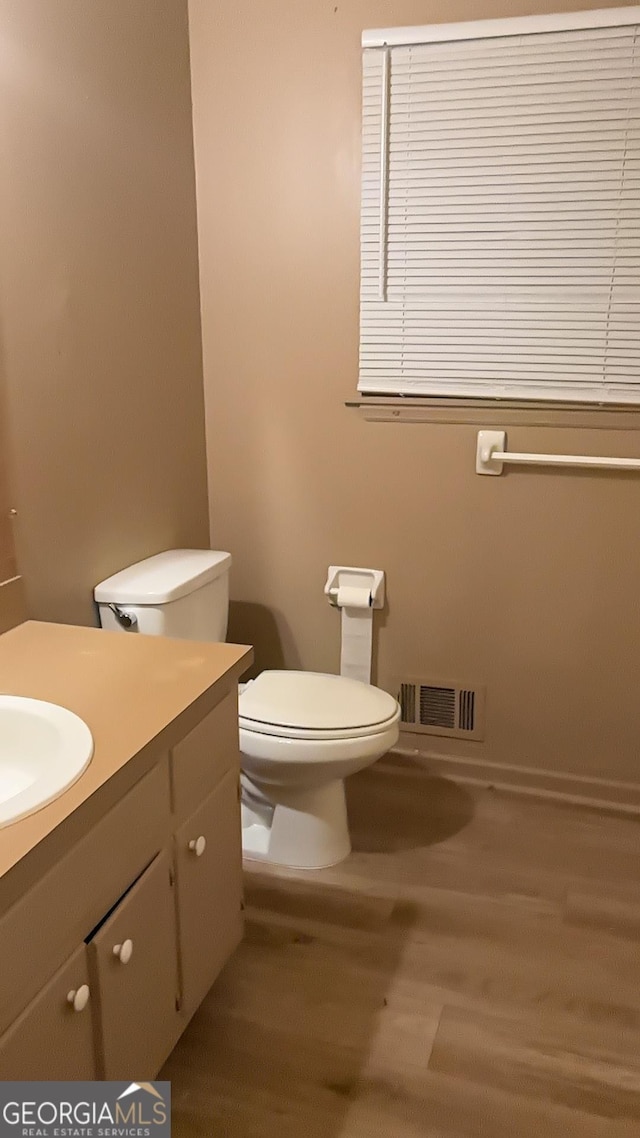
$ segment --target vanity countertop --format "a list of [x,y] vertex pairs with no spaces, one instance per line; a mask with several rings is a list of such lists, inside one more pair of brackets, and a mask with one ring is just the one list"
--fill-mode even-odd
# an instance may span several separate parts
[[0,636],[0,692],[44,700],[66,707],[80,716],[88,725],[94,738],[94,756],[80,778],[53,802],[18,822],[0,828],[0,880],[38,847],[49,853],[47,843],[83,806],[86,824],[90,824],[89,798],[96,797],[127,768],[127,780],[136,779],[145,773],[145,753],[171,747],[229,691],[252,662],[252,648],[226,643],[207,643],[106,631],[102,629],[28,621]]

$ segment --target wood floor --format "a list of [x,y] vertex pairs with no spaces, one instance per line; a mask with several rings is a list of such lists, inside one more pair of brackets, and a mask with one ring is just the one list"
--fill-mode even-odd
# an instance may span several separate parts
[[632,1138],[640,1137],[640,822],[465,786],[428,776],[408,761],[386,760],[350,780],[349,803],[354,852],[340,867],[311,875],[246,867],[247,936],[183,1037],[160,1076],[172,1080],[174,1138],[526,1138]]

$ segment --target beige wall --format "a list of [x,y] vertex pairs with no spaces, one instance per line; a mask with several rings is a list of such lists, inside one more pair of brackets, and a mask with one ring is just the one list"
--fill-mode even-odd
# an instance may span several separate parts
[[22,622],[26,614],[23,584],[18,576],[13,533],[13,500],[11,491],[8,448],[9,438],[6,409],[2,348],[0,339],[0,634]]
[[0,584],[14,577],[17,571],[12,529],[11,508],[11,498],[9,486],[9,476],[7,447],[8,443],[8,432],[6,420],[6,411],[2,397],[2,387],[0,381]]
[[175,544],[208,544],[196,234],[186,2],[179,0],[4,0],[0,4],[0,341],[10,422],[18,565],[26,580],[30,612],[37,617],[84,623],[93,621],[92,584],[124,565]]
[[[473,4],[470,0],[269,0],[190,0],[212,542],[234,552],[232,636],[256,641],[259,662],[336,671],[339,657],[339,618],[322,595],[328,563],[365,564],[387,570],[389,606],[379,629],[379,682],[390,686],[400,674],[486,682],[488,692],[487,741],[452,749],[481,759],[640,780],[640,478],[624,475],[523,471],[492,479],[474,475],[475,425],[368,423],[342,403],[355,394],[358,340],[360,32],[365,27],[556,11],[557,0]],[[525,426],[522,415],[504,416],[512,448],[640,455],[640,432]],[[445,741],[432,739],[434,750],[445,751]]]

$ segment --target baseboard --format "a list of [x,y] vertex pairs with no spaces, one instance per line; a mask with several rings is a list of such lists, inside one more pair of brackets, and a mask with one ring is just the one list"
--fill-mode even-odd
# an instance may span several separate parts
[[23,578],[19,576],[0,583],[0,634],[20,624],[26,620],[26,607]]
[[579,775],[568,772],[559,772],[447,755],[410,745],[405,734],[397,747],[382,761],[392,764],[399,772],[421,770],[430,775],[449,778],[457,782],[489,787],[508,793],[558,801],[624,815],[640,817],[640,784]]

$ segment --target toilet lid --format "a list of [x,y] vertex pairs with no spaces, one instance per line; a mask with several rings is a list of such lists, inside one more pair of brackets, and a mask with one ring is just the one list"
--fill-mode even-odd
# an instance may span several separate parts
[[321,673],[271,670],[261,673],[240,695],[239,710],[241,719],[252,723],[315,731],[336,731],[361,729],[387,723],[396,717],[398,710],[397,701],[387,693],[373,686],[345,677]]

